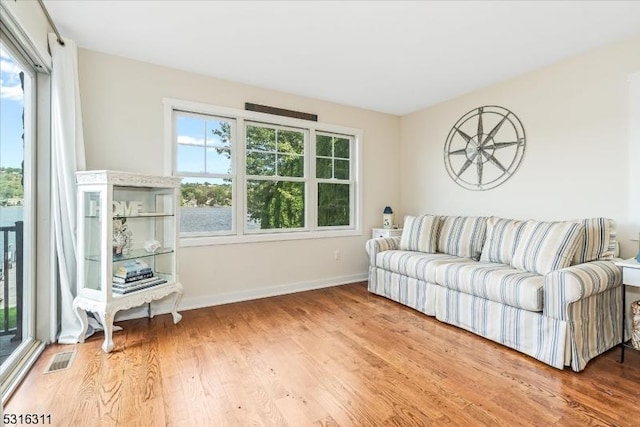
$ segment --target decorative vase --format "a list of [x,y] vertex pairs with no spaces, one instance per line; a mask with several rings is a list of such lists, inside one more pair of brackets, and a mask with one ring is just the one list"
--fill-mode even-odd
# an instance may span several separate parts
[[386,229],[391,229],[393,225],[394,219],[393,211],[392,210],[390,206],[386,206],[384,209],[383,214],[383,228]]

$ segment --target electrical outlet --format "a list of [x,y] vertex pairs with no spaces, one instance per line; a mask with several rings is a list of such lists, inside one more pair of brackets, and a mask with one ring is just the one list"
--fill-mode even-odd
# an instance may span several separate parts
[[337,261],[339,261],[341,257],[341,252],[339,250],[335,250],[334,253],[334,259]]

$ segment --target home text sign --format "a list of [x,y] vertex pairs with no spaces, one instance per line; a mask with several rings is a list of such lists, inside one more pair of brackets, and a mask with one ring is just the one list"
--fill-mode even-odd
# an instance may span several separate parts
[[134,216],[139,215],[142,211],[142,202],[138,201],[113,201],[112,206],[112,216]]

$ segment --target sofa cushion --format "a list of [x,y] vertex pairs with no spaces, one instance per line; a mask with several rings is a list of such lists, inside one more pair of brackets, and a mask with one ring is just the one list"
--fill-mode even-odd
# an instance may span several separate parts
[[601,260],[610,260],[614,258],[617,243],[615,222],[611,219],[599,217],[601,218],[592,218],[584,219],[579,221],[585,228],[584,232],[580,236],[575,255],[571,264],[579,264],[592,261]]
[[438,239],[438,252],[440,252],[461,257],[471,258],[475,260],[479,260],[485,238],[487,217],[453,217],[449,216],[444,218],[440,231],[440,236]]
[[480,261],[495,262],[505,264],[510,264],[515,250],[516,245],[524,224],[522,221],[492,217],[487,220],[487,226],[486,239],[481,253]]
[[398,249],[410,251],[416,251],[428,253],[435,253],[437,248],[437,237],[439,232],[441,221],[441,217],[430,215],[424,215],[420,216],[409,216],[405,217],[404,225]]
[[413,278],[421,280],[426,282],[435,283],[436,277],[436,268],[444,263],[467,262],[471,260],[445,254],[428,254],[414,251],[390,250],[381,252],[376,255],[376,267]]
[[511,265],[516,268],[533,272],[544,275],[552,271],[564,268],[569,266],[575,254],[579,237],[584,231],[584,225],[573,222],[545,222],[529,220],[524,225],[514,253]]
[[496,302],[530,311],[543,311],[543,298],[544,276],[526,271],[517,270],[508,265],[486,262],[477,262],[469,261],[458,263],[441,265],[437,268],[436,277],[436,283],[447,288]]

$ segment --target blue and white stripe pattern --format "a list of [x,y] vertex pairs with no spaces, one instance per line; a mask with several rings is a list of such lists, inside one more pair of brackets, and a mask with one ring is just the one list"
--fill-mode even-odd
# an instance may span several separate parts
[[421,216],[406,216],[399,246],[400,250],[416,251],[428,253],[436,253],[438,235],[441,223],[441,217],[430,215],[423,215]]
[[417,310],[427,315],[435,316],[436,290],[440,286],[386,270],[369,266],[369,278],[368,291],[385,297]]
[[390,238],[385,238],[369,239],[366,243],[365,248],[366,252],[369,256],[369,262],[371,266],[375,266],[378,253],[391,250],[397,250],[399,246],[400,237],[388,237]]
[[487,220],[487,236],[481,253],[480,261],[485,261],[506,264],[510,264],[512,260],[516,245],[518,241],[524,225],[523,221],[492,217]]
[[485,239],[486,233],[487,217],[458,217],[446,216],[442,224],[438,241],[438,252],[478,260],[480,256]]
[[507,305],[531,311],[543,311],[543,296],[544,276],[529,272],[514,269],[510,266],[494,263],[469,261],[471,262],[446,264],[437,268],[436,277],[436,283],[444,287]]
[[567,338],[567,322],[545,316],[541,313],[524,310],[444,287],[438,287],[436,299],[436,319],[457,326],[526,354],[561,370],[565,364],[565,346]]
[[589,218],[578,221],[586,228],[579,239],[578,248],[571,264],[578,264],[598,260],[609,260],[613,259],[616,249],[617,241],[615,222],[611,219],[599,217],[601,218]]
[[567,310],[570,305],[580,300],[606,291],[612,288],[618,288],[622,283],[622,272],[620,267],[616,266],[614,262],[608,261],[594,261],[551,272],[545,276],[544,292],[544,306],[546,315],[564,320],[571,320]]
[[544,274],[569,266],[575,254],[579,238],[584,231],[584,225],[572,222],[543,222],[530,220],[525,223],[515,250],[511,265],[518,269]]
[[467,258],[462,258],[446,254],[427,254],[413,251],[389,250],[377,254],[375,262],[375,266],[382,269],[414,278],[427,282],[436,283],[436,273],[438,265],[447,264],[453,264],[467,262],[472,262]]
[[[437,318],[441,321],[463,328],[531,356],[559,369],[569,365],[575,371],[583,371],[588,361],[618,344],[621,339],[622,293],[622,270],[612,261],[593,261],[551,271],[545,275],[516,270],[505,264],[481,262],[446,254],[430,254],[398,250],[399,238],[369,240],[366,246],[370,261],[369,272],[369,290]],[[589,256],[607,256],[611,248],[612,226],[603,232],[609,235],[609,243],[584,245],[595,248]],[[544,238],[536,243],[526,242],[533,249],[539,246],[550,250]],[[550,247],[564,248],[571,244],[557,244]],[[579,234],[584,226],[574,222]],[[530,230],[529,235],[536,235]]]

